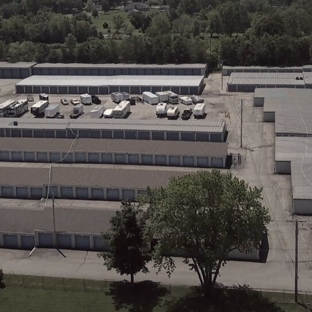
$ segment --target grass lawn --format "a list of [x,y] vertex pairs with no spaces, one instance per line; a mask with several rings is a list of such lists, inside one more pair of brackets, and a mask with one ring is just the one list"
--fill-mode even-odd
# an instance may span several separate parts
[[[89,312],[101,311],[110,312],[118,311],[125,312],[221,312],[248,312],[252,311],[267,312],[298,312],[309,311],[301,305],[293,303],[293,294],[277,293],[261,293],[249,290],[236,290],[217,292],[210,301],[197,295],[196,290],[181,286],[167,286],[148,281],[137,283],[132,287],[129,283],[119,282],[95,281],[76,279],[69,279],[27,276],[15,276],[5,275],[6,288],[0,290],[0,312],[15,312],[19,311],[28,312],[58,312],[62,311]],[[300,296],[300,300],[307,304],[312,301],[312,297],[306,297]]]

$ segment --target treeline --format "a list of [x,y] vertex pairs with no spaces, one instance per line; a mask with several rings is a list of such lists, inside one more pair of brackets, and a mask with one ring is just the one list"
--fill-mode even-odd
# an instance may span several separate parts
[[[65,62],[86,62],[103,63],[107,62],[144,63],[177,63],[202,62],[214,67],[222,62],[229,65],[248,65],[279,66],[302,65],[310,62],[312,53],[312,24],[310,20],[312,15],[312,1],[306,0],[163,0],[161,4],[168,4],[170,8],[169,12],[138,13],[125,18],[121,15],[114,16],[112,26],[104,21],[103,28],[97,28],[92,22],[91,16],[96,17],[98,13],[92,0],[2,0],[0,7],[0,59],[10,61]],[[103,10],[121,3],[124,1],[97,0],[96,4],[102,4]],[[84,9],[91,13],[80,12]]]

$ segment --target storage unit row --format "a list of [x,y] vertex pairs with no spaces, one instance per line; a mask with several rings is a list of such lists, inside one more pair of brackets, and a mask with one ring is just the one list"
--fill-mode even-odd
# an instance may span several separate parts
[[141,130],[109,130],[91,129],[93,130],[82,129],[78,130],[73,127],[72,129],[61,129],[57,130],[49,129],[32,129],[10,128],[0,128],[0,137],[32,138],[67,138],[74,139],[78,133],[79,138],[109,139],[143,140],[175,141],[186,141],[209,142],[224,142],[226,138],[226,130],[220,133],[208,132],[209,130],[204,131],[204,129],[196,131],[189,130],[185,127],[184,131],[175,131],[165,130],[161,131]]
[[200,68],[192,68],[190,64],[189,68],[182,68],[178,66],[170,67],[162,66],[151,68],[153,67],[146,67],[142,66],[134,67],[106,67],[79,67],[81,66],[73,67],[57,67],[57,64],[53,64],[56,66],[52,66],[40,67],[34,66],[32,70],[32,75],[44,75],[67,76],[65,75],[74,76],[103,76],[126,75],[166,75],[181,76],[185,75],[189,76],[194,75],[194,76],[206,74],[206,66],[204,65]]
[[[45,231],[35,231],[35,234],[19,233],[8,233],[4,232],[0,233],[0,248],[13,249],[18,249],[31,250],[35,247],[50,248],[71,249],[89,251],[102,251],[104,248],[101,235],[97,234],[90,234],[86,233],[82,234],[66,232],[61,233],[57,232],[56,233]],[[247,254],[242,253],[236,250],[234,250],[229,254],[228,259],[233,260],[259,261],[259,250],[254,250]]]
[[75,95],[88,93],[89,94],[94,94],[105,95],[110,94],[114,92],[126,92],[132,94],[141,94],[146,91],[152,92],[152,93],[169,90],[173,92],[178,94],[189,95],[197,95],[201,94],[205,84],[202,83],[198,86],[179,86],[178,79],[174,85],[154,86],[153,85],[147,86],[131,86],[127,85],[121,86],[87,86],[83,85],[71,86],[48,86],[32,85],[32,86],[20,84],[16,86],[16,94],[38,94],[42,93],[51,94],[71,94]]
[[[185,156],[178,155],[179,151],[177,150],[176,155],[150,154],[110,153],[86,152],[72,152],[68,153],[50,152],[43,152],[39,151],[35,152],[23,151],[2,151],[0,153],[0,161],[21,162],[39,162],[44,163],[57,162],[72,163],[117,164],[149,165],[170,166],[196,167],[205,168],[225,168],[227,156],[225,154],[219,156],[221,157]],[[196,150],[192,152],[196,155]]]
[[223,76],[229,76],[233,73],[302,73],[304,69],[303,67],[246,67],[241,67],[223,66],[222,71]]
[[127,189],[113,188],[91,187],[82,187],[60,186],[53,186],[45,185],[41,187],[17,186],[0,186],[0,197],[5,198],[30,199],[39,199],[47,197],[48,192],[51,198],[53,193],[55,198],[69,199],[94,200],[101,200],[114,201],[129,200],[133,201],[141,194],[145,194],[145,189]]

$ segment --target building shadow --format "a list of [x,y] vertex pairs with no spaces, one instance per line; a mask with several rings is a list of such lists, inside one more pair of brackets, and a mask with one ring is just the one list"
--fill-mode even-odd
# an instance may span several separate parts
[[112,297],[113,302],[116,311],[123,309],[125,309],[130,312],[152,312],[155,307],[160,305],[163,297],[169,294],[168,289],[162,286],[158,283],[150,281],[145,281],[132,284],[129,282],[124,281],[122,282],[114,282],[110,284],[110,288],[106,294]]
[[167,302],[167,312],[240,312],[282,312],[283,310],[260,293],[251,289],[246,286],[239,286],[232,289],[221,288],[215,289],[213,293],[208,297],[202,296],[198,288],[199,287],[193,287],[189,295],[183,297],[175,301],[171,301]]

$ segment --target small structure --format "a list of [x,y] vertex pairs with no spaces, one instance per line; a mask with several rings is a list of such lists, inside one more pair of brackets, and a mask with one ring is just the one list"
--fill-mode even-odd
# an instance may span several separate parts
[[143,11],[149,11],[150,7],[147,5],[143,3],[139,2],[132,2],[128,4],[124,7],[124,11],[127,12],[129,12],[134,10],[142,12]]

